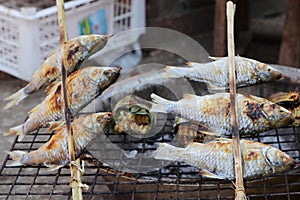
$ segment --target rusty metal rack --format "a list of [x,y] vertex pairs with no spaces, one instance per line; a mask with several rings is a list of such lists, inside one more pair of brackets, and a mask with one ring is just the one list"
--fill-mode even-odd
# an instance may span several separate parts
[[[87,164],[83,178],[83,182],[89,185],[89,190],[82,193],[85,199],[188,199],[230,199],[234,198],[234,193],[233,186],[230,181],[222,181],[206,179],[202,178],[199,174],[199,170],[183,163],[174,162],[165,168],[146,173],[124,173],[113,169],[106,165],[99,163],[97,165]],[[0,199],[71,199],[71,191],[68,185],[70,177],[68,166],[57,170],[59,171],[48,172],[45,167],[37,166],[9,167],[11,159],[7,156],[0,170]],[[247,194],[250,199],[300,199],[300,169],[295,169],[289,172],[281,174],[277,174],[264,179],[246,182],[246,188]],[[284,128],[272,130],[259,135],[259,137],[252,139],[266,143],[279,148],[295,158],[299,163],[300,157],[300,128]],[[32,151],[44,143],[51,137],[50,133],[45,132],[45,128],[27,136],[22,142],[15,141],[11,149],[12,150]],[[171,123],[169,127],[165,127],[162,131],[169,138],[173,135]],[[142,138],[134,143],[154,142],[155,138],[143,140]],[[125,135],[119,135],[120,139],[125,141],[127,136]],[[168,142],[168,139],[162,141]]]

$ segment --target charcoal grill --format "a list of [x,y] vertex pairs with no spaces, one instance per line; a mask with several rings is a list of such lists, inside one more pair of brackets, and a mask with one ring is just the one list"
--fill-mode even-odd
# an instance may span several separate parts
[[[234,199],[234,190],[233,185],[230,181],[206,179],[201,177],[197,168],[178,162],[173,162],[169,165],[160,169],[144,173],[125,173],[121,171],[115,170],[106,164],[102,163],[91,163],[85,162],[85,172],[82,178],[84,183],[89,184],[89,189],[83,192],[84,199],[187,199]],[[8,166],[12,161],[7,155],[0,169],[0,199],[71,199],[72,194],[69,185],[70,176],[68,167],[64,167],[56,171],[48,172],[45,166],[34,166],[12,167]],[[277,174],[263,179],[245,182],[245,186],[247,195],[250,199],[281,199],[300,199],[300,169],[296,168],[286,173]],[[247,139],[263,142],[278,148],[292,156],[299,164],[300,158],[300,127],[295,128],[285,128],[275,129]],[[36,149],[51,137],[51,133],[48,133],[44,127],[36,132],[25,137],[21,143],[15,140],[10,150],[15,150],[30,151]],[[146,150],[155,150],[149,144],[156,142],[158,137],[144,138],[135,139],[133,143],[142,145],[127,145],[132,143],[126,134],[116,135],[112,133],[107,133],[107,138],[114,141],[128,150],[142,150],[135,147],[145,146]],[[272,93],[279,91],[291,91],[300,86],[280,81],[274,84],[262,85],[242,90],[263,97],[267,97]],[[160,131],[159,142],[168,142],[174,137],[173,118],[169,116],[165,127]]]

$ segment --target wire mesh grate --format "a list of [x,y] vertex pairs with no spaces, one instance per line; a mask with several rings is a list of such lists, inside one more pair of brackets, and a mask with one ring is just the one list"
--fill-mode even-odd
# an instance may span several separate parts
[[[86,161],[83,182],[89,185],[89,189],[83,192],[84,199],[157,199],[161,200],[166,199],[230,199],[234,198],[234,193],[233,186],[230,181],[222,180],[213,180],[202,178],[199,174],[199,170],[183,163],[175,162],[164,168],[146,173],[124,173],[113,169],[108,166],[101,163],[93,164]],[[33,166],[13,167],[7,166],[13,161],[7,156],[0,170],[0,199],[71,199],[71,191],[69,185],[70,176],[68,167],[64,167],[56,171],[49,172],[46,167],[40,166]],[[300,195],[300,169],[294,169],[292,171],[253,181],[247,181],[245,185],[248,197],[251,199],[299,199]],[[299,142],[300,138],[300,128],[283,128],[266,132],[261,134],[257,137],[250,139],[270,144],[277,147],[292,156],[299,162],[300,158]],[[46,132],[44,128],[28,136],[21,142],[15,141],[11,150],[31,151],[36,149],[50,138],[51,134]],[[134,143],[145,142],[152,142],[148,138],[144,141],[141,140]],[[124,139],[125,135],[120,135],[121,140],[126,141]],[[170,128],[161,131],[170,131]],[[126,148],[131,146],[125,143]]]

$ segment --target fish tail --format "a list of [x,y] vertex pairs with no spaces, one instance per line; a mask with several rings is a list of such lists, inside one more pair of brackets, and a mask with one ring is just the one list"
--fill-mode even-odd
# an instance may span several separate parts
[[25,153],[26,155],[26,152],[22,151],[5,151],[14,161],[10,164],[7,166],[21,166],[24,164],[21,161],[22,158]]
[[4,97],[4,101],[9,101],[4,108],[4,110],[11,108],[11,107],[19,104],[19,102],[26,98],[29,95],[25,92],[25,88],[23,88],[21,89],[15,93],[5,98]]
[[22,124],[20,125],[9,129],[9,131],[3,133],[4,136],[12,135],[16,135],[19,136],[18,139],[18,141],[24,140],[23,139],[25,135],[24,130],[24,125]]
[[178,160],[183,152],[184,150],[184,148],[179,148],[166,143],[161,143],[157,149],[158,150],[154,151],[154,158],[157,159],[169,160],[174,161],[178,161]]
[[163,113],[167,113],[166,108],[166,104],[170,103],[170,101],[163,98],[153,93],[152,92],[151,97],[153,102],[157,104],[153,104],[150,110],[150,112],[156,112]]

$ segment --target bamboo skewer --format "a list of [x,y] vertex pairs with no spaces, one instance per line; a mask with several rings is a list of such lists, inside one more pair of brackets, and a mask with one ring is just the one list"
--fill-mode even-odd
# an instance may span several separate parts
[[234,159],[235,173],[236,181],[235,185],[236,189],[235,194],[235,199],[239,200],[242,199],[246,199],[246,198],[243,180],[243,173],[242,164],[240,144],[239,131],[238,125],[239,126],[237,109],[236,96],[236,80],[235,57],[234,34],[234,21],[235,5],[229,0],[226,5],[227,25],[227,33],[228,51],[229,77],[230,83],[229,81],[230,87],[230,123],[232,130],[233,151],[234,155]]
[[70,185],[72,188],[72,198],[78,200],[82,200],[82,188],[83,184],[81,182],[81,176],[80,163],[80,159],[75,160],[75,150],[73,134],[70,120],[71,114],[69,110],[67,93],[66,86],[66,78],[67,76],[65,67],[67,63],[65,62],[64,55],[64,43],[68,40],[68,36],[66,24],[66,19],[64,9],[64,0],[56,0],[58,15],[59,36],[60,42],[60,61],[61,65],[62,83],[62,87],[64,103],[64,115],[66,123],[66,127],[67,131],[66,133],[68,136],[68,149],[70,164],[70,168],[71,178]]

